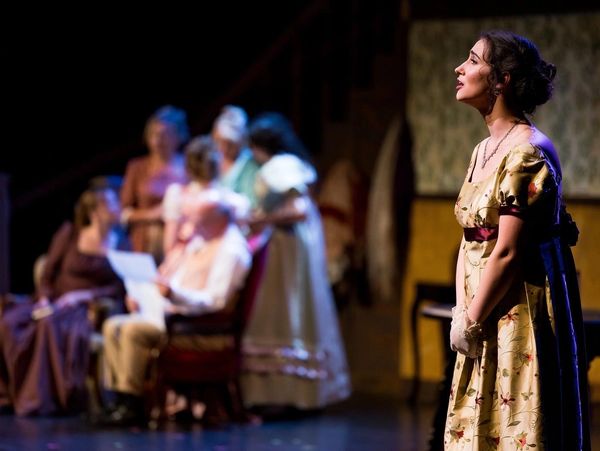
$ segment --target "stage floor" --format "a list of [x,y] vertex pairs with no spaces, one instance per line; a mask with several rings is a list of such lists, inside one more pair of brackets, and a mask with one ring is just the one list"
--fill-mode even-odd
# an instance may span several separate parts
[[[77,417],[59,418],[16,418],[11,415],[0,416],[0,451],[57,450],[91,451],[98,450],[149,450],[271,451],[420,451],[425,450],[435,406],[422,404],[414,408],[399,400],[355,394],[350,400],[327,409],[319,415],[292,421],[272,421],[257,425],[234,425],[220,429],[206,429],[197,424],[185,427],[171,422],[157,431],[133,428],[117,429],[104,429],[90,426],[82,419]],[[596,406],[593,442],[597,444],[592,450],[600,450],[600,407]]]

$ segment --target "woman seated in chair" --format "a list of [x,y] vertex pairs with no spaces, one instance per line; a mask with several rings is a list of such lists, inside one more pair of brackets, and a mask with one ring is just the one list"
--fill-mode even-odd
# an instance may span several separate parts
[[12,407],[18,416],[37,414],[42,415],[74,412],[86,407],[85,381],[89,360],[89,339],[93,327],[90,314],[99,303],[109,299],[113,300],[112,310],[123,310],[124,287],[121,281],[113,271],[106,256],[108,250],[130,248],[125,235],[118,227],[120,208],[118,197],[115,191],[106,187],[96,186],[82,193],[76,205],[74,224],[67,222],[54,235],[46,257],[35,301],[15,305],[5,311],[0,321],[0,401],[5,410]]

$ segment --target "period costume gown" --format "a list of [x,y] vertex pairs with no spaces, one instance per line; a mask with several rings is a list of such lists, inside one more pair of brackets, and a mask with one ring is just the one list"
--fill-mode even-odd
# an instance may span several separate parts
[[571,450],[588,449],[586,369],[581,328],[581,309],[572,259],[566,232],[567,227],[566,212],[561,207],[561,176],[559,167],[554,167],[540,146],[525,143],[508,151],[495,173],[477,183],[469,180],[477,160],[477,148],[473,154],[467,175],[455,206],[455,214],[465,233],[461,245],[464,251],[464,286],[466,303],[471,300],[478,287],[489,257],[496,243],[500,214],[517,215],[525,219],[522,259],[519,270],[506,294],[483,324],[483,355],[475,360],[458,353],[452,382],[444,441],[446,450]]
[[[141,209],[153,208],[161,204],[168,186],[174,183],[186,184],[187,180],[185,173],[183,157],[179,155],[175,156],[174,163],[158,171],[151,171],[151,156],[143,156],[132,159],[127,165],[124,179],[120,194],[121,203],[125,212],[128,208]],[[157,262],[161,262],[163,258],[163,221],[158,219],[154,221],[139,221],[128,224],[130,238],[133,251],[151,253]]]
[[260,207],[268,213],[276,210],[291,198],[302,198],[307,204],[306,220],[286,226],[274,226],[269,240],[264,271],[243,341],[243,376],[242,380],[244,399],[247,406],[262,405],[292,406],[303,409],[320,408],[349,396],[350,384],[344,348],[340,333],[337,314],[327,275],[322,226],[317,208],[310,198],[307,187],[317,180],[314,169],[293,155],[283,154],[272,157],[259,171],[257,179],[257,195]]
[[256,175],[259,169],[259,165],[254,159],[251,151],[247,147],[241,150],[239,155],[235,162],[228,172],[221,175],[220,181],[223,186],[237,193],[245,196],[249,200],[251,207],[256,207],[257,200],[254,188],[255,184]]
[[[33,300],[8,308],[0,319],[0,404],[11,404],[18,416],[73,413],[86,408],[86,380],[89,358],[89,339],[93,330],[89,318],[88,305],[84,304],[55,310],[52,315],[36,320],[32,320],[32,312],[35,306]],[[77,247],[79,233],[70,223],[66,223],[55,233],[47,255],[38,295],[48,297],[52,302],[67,292],[102,287],[106,290],[105,296],[115,301],[109,314],[123,312],[125,288],[105,256],[83,253]],[[129,243],[124,234],[120,234],[117,249],[129,250]]]

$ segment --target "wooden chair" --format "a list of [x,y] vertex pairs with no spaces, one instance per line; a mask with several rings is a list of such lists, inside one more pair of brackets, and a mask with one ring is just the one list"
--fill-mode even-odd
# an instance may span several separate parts
[[92,414],[99,413],[104,405],[104,400],[102,386],[102,367],[101,363],[104,344],[104,340],[102,334],[102,326],[107,317],[124,312],[123,301],[108,297],[99,297],[90,303],[88,309],[88,319],[92,327],[92,332],[89,338],[89,353],[88,376],[86,382],[88,390],[88,412]]
[[[204,418],[211,417],[218,422],[230,420],[243,421],[247,419],[242,400],[239,381],[241,362],[241,340],[252,308],[263,270],[267,247],[263,247],[254,253],[251,268],[244,285],[233,308],[213,313],[192,316],[174,315],[167,318],[167,344],[159,353],[154,365],[153,392],[151,419],[159,422],[166,418],[165,405],[166,395],[169,388],[185,393],[189,396],[200,397],[207,407]],[[182,336],[211,337],[218,336],[231,338],[233,345],[219,349],[207,350],[177,347],[177,338]]]
[[411,327],[413,347],[414,374],[412,392],[408,401],[413,405],[417,403],[420,386],[420,369],[421,357],[418,339],[419,332],[418,328],[420,316],[431,318],[439,321],[441,329],[443,344],[443,356],[445,364],[444,377],[438,386],[438,402],[428,440],[428,449],[435,450],[443,448],[443,437],[447,406],[456,354],[450,349],[449,337],[451,318],[451,310],[456,302],[456,297],[454,284],[427,283],[416,283],[416,293],[411,312]]
[[415,297],[412,308],[411,315],[411,330],[413,349],[413,356],[414,372],[412,392],[409,400],[411,404],[415,404],[417,400],[420,387],[420,370],[421,358],[420,349],[418,341],[419,333],[419,317],[422,315],[441,320],[442,330],[444,356],[446,361],[450,351],[449,338],[449,328],[446,327],[445,314],[436,315],[436,309],[440,310],[444,312],[455,305],[455,289],[453,284],[429,283],[417,283]]

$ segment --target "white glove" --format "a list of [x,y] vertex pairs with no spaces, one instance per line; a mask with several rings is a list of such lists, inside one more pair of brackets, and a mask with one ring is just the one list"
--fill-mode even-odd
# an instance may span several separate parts
[[480,339],[482,332],[482,327],[480,323],[470,320],[467,314],[467,309],[463,307],[454,307],[452,310],[452,320],[450,334],[451,349],[473,359],[482,355],[483,348]]

